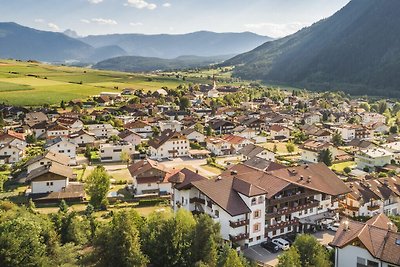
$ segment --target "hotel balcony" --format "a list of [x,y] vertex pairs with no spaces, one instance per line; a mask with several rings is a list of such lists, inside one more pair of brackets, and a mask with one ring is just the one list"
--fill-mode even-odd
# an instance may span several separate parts
[[192,203],[199,203],[204,205],[205,203],[205,199],[202,199],[198,197],[192,197],[194,198],[190,198],[189,202]]
[[249,224],[249,220],[247,219],[243,219],[245,220],[235,221],[230,221],[230,227],[235,228],[247,225]]
[[247,233],[245,234],[240,234],[235,236],[231,235],[229,235],[229,237],[230,241],[235,242],[242,241],[240,240],[245,240],[249,238],[249,234]]
[[375,211],[380,209],[380,206],[378,205],[372,205],[374,206],[369,206],[366,208],[370,211]]
[[277,198],[276,196],[274,199],[270,199],[269,201],[269,205],[274,205],[279,203],[283,203],[297,200],[312,196],[316,195],[315,194],[315,192],[307,192],[303,193],[299,193],[288,196],[284,196]]
[[[281,222],[277,223],[273,225],[270,225],[266,227],[266,232],[267,232],[279,229],[290,226],[297,225],[299,224],[299,220],[297,219],[293,219],[293,220]],[[267,233],[266,234],[267,236]]]
[[294,207],[288,208],[281,208],[278,210],[274,212],[270,213],[266,213],[265,217],[267,218],[271,218],[279,216],[281,216],[304,210],[316,207],[320,206],[319,205],[319,201],[314,201],[312,202]]

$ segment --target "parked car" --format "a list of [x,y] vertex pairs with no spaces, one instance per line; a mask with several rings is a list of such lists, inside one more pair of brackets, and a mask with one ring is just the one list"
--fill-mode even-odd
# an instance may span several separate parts
[[296,238],[297,234],[293,233],[294,234],[289,234],[284,237],[284,239],[288,241],[291,246],[294,242]]
[[275,253],[279,251],[279,249],[278,245],[275,244],[271,242],[266,241],[261,243],[261,247],[262,247],[268,251],[272,253]]
[[286,240],[282,238],[276,238],[272,240],[272,243],[276,244],[280,249],[284,250],[288,250],[290,246],[289,242]]
[[340,223],[332,223],[334,224],[329,224],[327,227],[327,229],[335,232],[337,231],[340,225]]

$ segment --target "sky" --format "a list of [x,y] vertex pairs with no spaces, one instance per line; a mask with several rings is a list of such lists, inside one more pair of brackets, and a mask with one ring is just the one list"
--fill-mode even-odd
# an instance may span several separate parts
[[217,32],[240,32],[249,31],[276,38],[288,35],[319,20],[330,16],[347,4],[351,0],[0,0],[0,20],[4,22],[14,22],[37,29],[49,31],[63,31],[67,29],[72,29],[82,36],[116,33],[134,33],[155,34],[159,33],[176,34],[205,30]]

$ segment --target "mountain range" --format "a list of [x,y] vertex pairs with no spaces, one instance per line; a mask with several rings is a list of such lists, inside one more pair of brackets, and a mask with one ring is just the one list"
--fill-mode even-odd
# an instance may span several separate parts
[[400,0],[353,0],[332,16],[301,30],[294,34],[278,40],[266,43],[249,52],[237,56],[225,62],[224,65],[236,65],[234,75],[247,79],[262,80],[270,84],[281,84],[319,90],[342,90],[359,95],[368,94],[400,97],[400,14]]
[[79,39],[82,41],[96,48],[105,46],[118,45],[130,55],[146,57],[156,57],[170,59],[185,55],[192,55],[206,57],[225,55],[236,55],[250,50],[268,41],[272,40],[272,38],[255,34],[250,32],[236,33],[219,33],[204,31],[200,31],[192,33],[172,35],[164,34],[153,35],[135,34],[119,34],[105,35],[89,36]]
[[127,56],[117,57],[108,59],[97,63],[91,68],[106,70],[112,70],[130,72],[143,72],[163,70],[173,70],[180,69],[197,68],[206,67],[212,64],[220,63],[232,57],[232,55],[227,55],[225,56],[202,57],[198,56],[182,56],[172,59],[166,59],[151,57]]
[[241,33],[225,33],[199,32],[177,35],[169,35],[165,34],[159,35],[127,34],[103,35],[97,36],[79,37],[73,30],[68,30],[63,33],[37,30],[11,22],[0,23],[0,58],[10,58],[26,60],[36,60],[50,62],[59,62],[73,61],[91,63],[95,63],[107,59],[115,57],[126,56],[157,57],[171,59],[181,56],[188,55],[192,55],[204,57],[212,57],[231,54],[236,55],[254,48],[271,39],[271,38],[247,32]]

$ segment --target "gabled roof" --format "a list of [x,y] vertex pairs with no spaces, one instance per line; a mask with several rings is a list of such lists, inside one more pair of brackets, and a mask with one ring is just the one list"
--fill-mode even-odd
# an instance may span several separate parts
[[219,179],[218,178],[211,180],[202,180],[191,183],[195,187],[228,213],[232,216],[235,216],[251,212],[251,211],[239,195],[233,188],[234,178],[225,178]]
[[47,151],[29,160],[25,163],[25,166],[28,166],[43,159],[46,159],[63,165],[67,165],[70,159],[69,158],[69,157],[64,154],[56,153],[49,151]]
[[281,169],[269,172],[272,175],[297,185],[313,190],[328,194],[333,196],[342,195],[350,192],[350,189],[346,186],[344,182],[337,177],[324,163],[316,163],[318,164],[313,164],[295,167],[290,167],[286,169]]
[[185,168],[177,172],[176,173],[169,177],[168,181],[176,185],[173,186],[178,190],[182,190],[189,189],[193,186],[192,183],[197,181],[208,180],[208,179],[186,168]]
[[247,145],[239,150],[238,149],[238,153],[250,158],[251,158],[258,155],[267,149],[264,148],[260,146],[253,144],[249,144]]
[[164,131],[163,131],[159,137],[153,139],[148,142],[148,145],[156,149],[157,149],[167,142],[168,141],[172,139],[186,139],[186,137],[180,133],[178,132],[168,129]]
[[287,167],[283,165],[275,162],[264,159],[257,156],[254,156],[247,160],[248,161],[243,162],[244,165],[263,171],[271,171],[279,169],[285,168]]
[[383,214],[377,214],[365,223],[353,221],[343,221],[337,231],[333,240],[330,245],[340,248],[359,242],[361,246],[367,250],[372,256],[383,261],[391,264],[400,265],[400,233],[397,233],[397,227]]
[[51,162],[53,163],[38,168],[29,173],[26,179],[27,181],[31,181],[45,174],[50,173],[58,175],[67,178],[72,178],[73,174],[73,170],[69,167],[55,162]]
[[149,170],[154,169],[167,173],[170,172],[170,169],[168,168],[163,164],[153,160],[146,158],[148,159],[141,160],[129,166],[128,169],[132,177],[137,176]]

